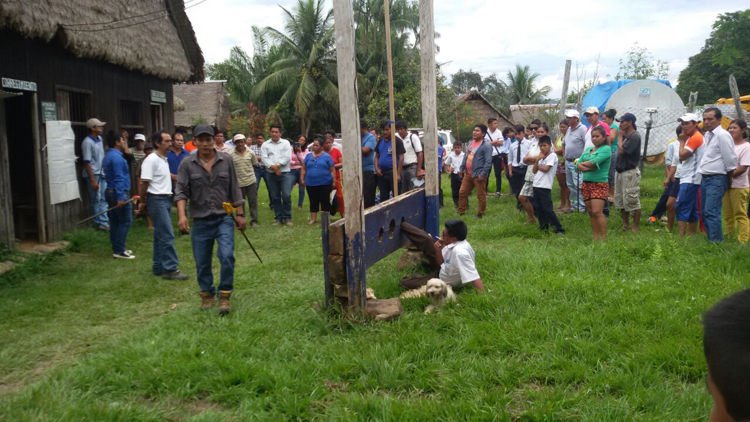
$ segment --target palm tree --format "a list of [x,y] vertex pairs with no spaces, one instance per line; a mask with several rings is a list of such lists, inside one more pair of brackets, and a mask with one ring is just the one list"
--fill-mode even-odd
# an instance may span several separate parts
[[546,86],[536,89],[535,85],[540,75],[537,73],[531,73],[529,66],[523,66],[516,64],[515,72],[509,71],[507,75],[507,84],[508,92],[514,102],[511,104],[537,104],[543,102],[545,98],[551,91],[551,87]]
[[333,46],[333,10],[323,11],[323,0],[298,0],[294,13],[282,7],[285,14],[285,32],[269,27],[265,29],[268,35],[286,52],[286,56],[274,61],[271,65],[269,74],[257,83],[252,92],[254,97],[264,97],[267,93],[282,90],[278,103],[292,105],[299,122],[300,133],[308,136],[312,123],[313,115],[324,113],[335,113],[338,106],[338,90],[336,84],[336,61]]

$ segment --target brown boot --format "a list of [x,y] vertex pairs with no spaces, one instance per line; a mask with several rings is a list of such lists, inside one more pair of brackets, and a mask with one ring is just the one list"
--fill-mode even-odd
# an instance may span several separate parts
[[222,316],[226,315],[230,312],[231,308],[230,301],[230,297],[233,291],[219,291],[219,314]]
[[201,304],[200,308],[203,310],[207,310],[212,308],[214,305],[215,300],[215,296],[211,293],[207,291],[201,291],[199,294],[201,298]]

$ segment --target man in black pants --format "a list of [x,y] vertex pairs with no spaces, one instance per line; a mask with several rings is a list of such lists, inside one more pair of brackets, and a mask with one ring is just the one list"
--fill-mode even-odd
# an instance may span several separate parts
[[524,134],[525,129],[523,125],[517,125],[509,134],[514,140],[510,147],[509,162],[510,184],[512,192],[517,200],[525,181],[525,176],[527,169],[527,165],[523,163],[523,159],[527,153],[530,145],[529,141],[525,139]]
[[[503,165],[502,160],[502,149],[504,142],[504,138],[502,133],[498,128],[498,122],[496,118],[489,118],[487,121],[488,130],[485,138],[490,144],[492,148],[492,164],[491,171],[493,171],[494,169],[496,184],[495,196],[500,196],[501,192],[502,180],[501,174]],[[489,183],[489,176],[487,182],[487,187]]]

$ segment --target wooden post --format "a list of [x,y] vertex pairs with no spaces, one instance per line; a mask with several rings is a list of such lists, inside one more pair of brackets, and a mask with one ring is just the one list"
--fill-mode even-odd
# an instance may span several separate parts
[[42,156],[43,152],[41,146],[39,122],[39,105],[37,92],[32,92],[32,108],[31,112],[32,126],[34,172],[35,182],[37,215],[38,241],[43,244],[47,242],[47,228],[44,196],[43,165]]
[[388,87],[389,93],[389,114],[390,124],[391,144],[393,171],[393,195],[395,198],[398,194],[399,171],[398,164],[396,143],[395,136],[395,107],[393,74],[392,55],[390,20],[390,0],[384,0],[384,11],[386,44],[387,64]]
[[434,19],[433,0],[420,0],[420,37],[421,71],[421,90],[422,120],[424,131],[424,142],[423,148],[425,172],[425,190],[426,203],[425,230],[435,236],[439,236],[439,200],[437,142],[439,142],[437,127],[437,90],[434,31]]
[[351,0],[334,0],[335,31],[340,115],[342,126],[342,142],[344,169],[342,182],[344,193],[345,215],[346,271],[349,299],[349,305],[364,312],[366,301],[365,291],[366,287],[364,257],[364,210],[362,198],[362,186],[361,143],[356,82],[355,49],[355,38],[353,12],[353,6]]
[[729,78],[730,91],[734,100],[734,104],[736,109],[737,119],[745,120],[745,114],[741,104],[740,95],[735,77],[732,73]]
[[334,289],[329,273],[330,233],[330,214],[325,211],[321,213],[321,229],[323,261],[324,277],[324,283],[325,299],[324,304],[326,309],[330,309],[334,295]]
[[570,74],[572,62],[571,60],[566,60],[565,64],[564,79],[562,90],[561,98],[559,107],[560,107],[559,115],[558,121],[561,121],[564,117],[565,108],[567,104],[567,98],[570,78]]

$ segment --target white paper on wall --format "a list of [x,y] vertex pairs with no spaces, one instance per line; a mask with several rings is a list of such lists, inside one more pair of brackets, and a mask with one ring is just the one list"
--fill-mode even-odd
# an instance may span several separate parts
[[79,188],[76,170],[75,137],[70,121],[46,121],[47,148],[47,163],[48,167],[50,199],[51,205],[79,199]]

